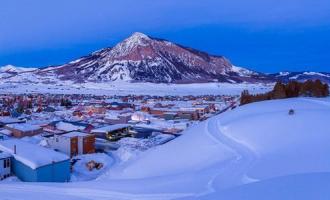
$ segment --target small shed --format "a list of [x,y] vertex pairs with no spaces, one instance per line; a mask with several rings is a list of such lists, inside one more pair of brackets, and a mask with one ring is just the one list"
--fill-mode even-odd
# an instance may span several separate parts
[[28,182],[66,182],[70,180],[70,159],[67,155],[36,145],[17,139],[11,139],[9,140],[0,141],[0,150],[4,152],[8,153],[12,156],[11,163],[12,172],[17,176],[20,180]]

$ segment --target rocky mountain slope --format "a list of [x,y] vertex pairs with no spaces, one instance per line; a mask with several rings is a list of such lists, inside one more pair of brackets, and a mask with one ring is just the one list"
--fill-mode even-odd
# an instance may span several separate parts
[[71,80],[75,82],[86,82],[90,81],[94,82],[117,81],[119,80],[135,82],[174,83],[220,82],[238,83],[241,82],[255,82],[268,79],[265,75],[252,71],[246,69],[233,66],[228,59],[222,56],[213,56],[197,50],[181,46],[165,40],[156,39],[141,33],[134,33],[133,35],[111,48],[104,48],[89,55],[61,66],[49,67],[27,73],[33,76],[39,76],[41,80],[47,77],[57,78],[60,80]]
[[201,51],[179,45],[165,40],[153,38],[142,33],[135,33],[115,46],[110,48],[105,48],[66,64],[59,66],[53,66],[40,69],[31,68],[27,69],[8,66],[0,69],[0,78],[2,82],[33,82],[52,83],[65,80],[78,83],[87,82],[111,82],[116,81],[139,82],[166,83],[196,83],[215,82],[238,83],[246,82],[249,83],[273,82],[279,80],[286,82],[290,80],[320,79],[330,83],[330,73],[303,72],[299,73],[282,72],[275,74],[265,74],[234,66],[229,60],[222,56],[214,56]]

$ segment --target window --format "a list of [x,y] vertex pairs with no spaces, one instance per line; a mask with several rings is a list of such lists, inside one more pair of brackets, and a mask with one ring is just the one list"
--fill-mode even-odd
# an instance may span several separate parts
[[3,162],[3,167],[5,168],[9,168],[10,166],[10,159],[4,159]]
[[7,161],[7,168],[10,168],[10,159],[5,160]]

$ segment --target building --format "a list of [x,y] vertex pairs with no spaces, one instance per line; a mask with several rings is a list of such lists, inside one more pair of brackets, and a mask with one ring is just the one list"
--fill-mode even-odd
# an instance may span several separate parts
[[129,129],[130,129],[130,125],[126,124],[114,124],[116,125],[111,125],[95,129],[94,128],[91,132],[93,135],[94,133],[96,137],[106,139],[113,141],[119,140],[121,138],[130,136]]
[[85,154],[94,153],[95,151],[95,135],[79,132],[71,132],[65,134],[59,135],[55,135],[52,137],[47,139],[48,145],[52,148],[64,153],[71,157],[78,155]]
[[11,176],[11,155],[7,153],[0,151],[0,180],[2,180],[10,176]]
[[166,120],[173,120],[178,116],[176,112],[166,112],[163,114],[163,118]]
[[4,127],[7,129],[11,131],[13,136],[17,138],[21,138],[27,136],[33,136],[42,133],[43,129],[40,126],[27,124],[25,123],[19,123],[17,124],[8,124]]
[[11,154],[11,165],[12,171],[21,181],[32,182],[66,182],[70,180],[70,159],[67,155],[36,145],[17,139],[11,139],[9,140],[0,141],[0,150],[7,153]]

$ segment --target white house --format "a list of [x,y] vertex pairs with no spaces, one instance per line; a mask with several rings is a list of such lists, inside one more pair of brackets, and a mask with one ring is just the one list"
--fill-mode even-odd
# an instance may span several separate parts
[[55,149],[72,157],[73,156],[84,154],[93,153],[95,152],[95,136],[90,134],[74,131],[76,132],[72,132],[60,135],[55,135],[52,137],[47,139],[48,144],[51,148]]
[[0,151],[0,180],[2,180],[10,176],[11,176],[11,159],[10,161],[11,156],[10,154]]

